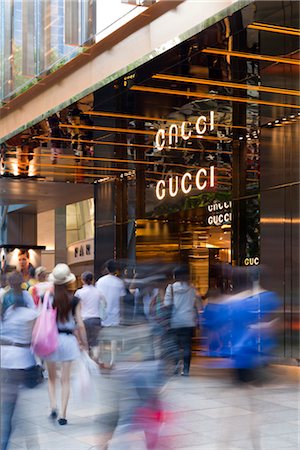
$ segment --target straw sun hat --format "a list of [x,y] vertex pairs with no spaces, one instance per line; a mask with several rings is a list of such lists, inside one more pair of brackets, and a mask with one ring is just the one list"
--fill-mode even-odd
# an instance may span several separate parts
[[54,268],[52,272],[49,276],[48,279],[55,284],[60,285],[66,284],[75,281],[76,277],[73,273],[72,274],[68,265],[63,263],[58,263]]

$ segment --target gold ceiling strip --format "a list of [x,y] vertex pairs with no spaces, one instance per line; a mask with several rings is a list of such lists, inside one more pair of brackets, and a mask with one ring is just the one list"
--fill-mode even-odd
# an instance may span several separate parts
[[[37,175],[27,175],[28,179],[33,178],[40,178],[46,175],[66,176],[70,177],[71,176],[78,177],[78,176],[82,177],[82,176],[86,177],[95,178],[108,178],[115,179],[115,176],[108,175],[94,174],[88,174],[84,173],[84,176],[82,173],[74,172],[63,172],[57,171],[59,172],[43,171],[43,170]],[[24,169],[23,171],[20,172],[24,172]]]
[[[182,121],[178,120],[163,118],[154,117],[142,116],[138,116],[120,113],[103,112],[93,111],[89,111],[84,113],[83,114],[95,116],[120,118],[129,119],[139,118],[141,120],[153,120],[159,122],[181,123]],[[219,124],[219,123],[214,125],[217,129],[218,127],[242,129],[248,129],[251,127],[237,126],[233,125]],[[153,76],[154,79],[157,76]],[[215,81],[212,82],[215,84]],[[300,92],[299,95],[300,97]]]
[[243,58],[270,62],[290,64],[293,65],[300,65],[300,61],[296,59],[279,57],[266,55],[254,54],[245,52],[233,51],[223,49],[211,48],[207,48],[200,51],[203,53],[217,55]]
[[291,28],[274,25],[256,22],[251,23],[247,28],[262,31],[266,31],[276,33],[289,35],[300,36],[300,30],[295,28]]
[[[148,131],[132,129],[128,129],[108,127],[94,126],[80,125],[80,126],[64,124],[60,124],[61,129],[62,128],[79,129],[84,129],[98,131],[111,131],[115,133],[137,134],[146,135],[156,135],[158,131]],[[221,141],[227,141],[231,143],[232,139],[225,136],[224,137],[204,136],[192,135],[191,138],[201,138],[202,140]],[[168,136],[168,133],[166,133],[166,136]]]
[[220,94],[209,94],[196,92],[182,91],[177,90],[156,88],[147,86],[132,86],[131,90],[143,92],[149,92],[163,94],[177,95],[186,97],[203,98],[208,98],[217,100],[230,101],[234,102],[243,103],[259,104],[267,106],[275,106],[296,109],[300,109],[300,106],[295,104],[290,104],[280,103],[268,101],[264,101],[257,99],[252,99],[237,97],[218,95]]
[[79,125],[61,124],[60,124],[60,128],[78,129],[84,129],[98,131],[109,131],[123,133],[132,134],[151,135],[155,135],[157,131],[150,131],[152,130],[147,131],[141,130],[132,129],[120,128],[109,127],[97,126]]
[[[128,169],[124,168],[118,168],[91,166],[74,165],[60,164],[60,163],[56,165],[57,169],[61,168],[66,169],[82,169],[89,170],[104,171],[108,171],[123,172]],[[52,167],[53,169],[53,164],[43,163],[34,162],[32,165],[34,167],[38,166],[41,167]],[[6,164],[15,164],[14,162],[10,161],[6,161]]]
[[248,90],[255,90],[261,92],[276,93],[284,95],[289,95],[300,96],[300,92],[295,90],[291,90],[278,88],[243,84],[230,82],[225,82],[213,80],[201,79],[189,77],[185,77],[173,75],[162,74],[158,74],[153,76],[151,78],[170,81],[174,81],[204,85],[216,86],[225,87]]
[[[58,160],[63,159],[70,159],[74,160],[74,158],[81,160],[93,161],[110,162],[129,164],[155,165],[169,166],[175,167],[188,168],[193,169],[198,167],[194,165],[190,165],[175,163],[157,162],[141,160],[128,160],[113,158],[93,157],[89,157],[70,155],[62,155],[60,154],[56,156]],[[49,157],[54,156],[50,153],[45,153],[41,154],[37,153],[34,153],[33,157]],[[24,152],[21,152],[17,155],[24,156],[28,156],[28,153]],[[16,155],[16,152],[8,152],[5,154],[12,154]],[[88,166],[89,169],[91,169],[95,166]],[[35,165],[35,163],[32,164]],[[67,166],[70,167],[72,166]],[[82,167],[84,166],[79,166]]]
[[[80,139],[76,140],[69,138],[57,138],[47,137],[43,135],[39,135],[41,136],[35,136],[34,139],[38,139],[46,141],[60,141],[76,143],[92,143],[102,145],[110,145],[124,147],[135,147],[140,148],[151,149],[152,147],[151,145],[137,144],[129,144],[117,142],[105,141],[82,140]],[[184,151],[201,152],[205,150],[206,151],[212,151],[214,150],[206,149],[196,149],[188,147],[179,147],[173,148],[172,146],[171,150],[174,151]]]

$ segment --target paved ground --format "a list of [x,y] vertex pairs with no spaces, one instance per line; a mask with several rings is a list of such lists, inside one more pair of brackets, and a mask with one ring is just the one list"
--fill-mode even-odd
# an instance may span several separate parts
[[[179,377],[171,379],[165,387],[162,396],[166,410],[173,412],[161,430],[161,437],[156,449],[207,450],[279,450],[300,448],[299,368],[282,366],[272,369],[272,378],[264,388],[256,388],[248,392],[233,384],[227,370],[205,370],[201,361],[195,361],[189,378]],[[72,393],[68,411],[68,426],[61,426],[48,420],[49,408],[46,382],[35,389],[22,392],[16,414],[15,429],[12,436],[10,449],[49,450],[88,450],[104,449],[109,437],[110,422],[114,414],[114,405],[111,400],[115,385],[109,377],[103,376],[96,384],[91,395],[86,395],[84,401]],[[130,434],[121,434],[113,439],[108,446],[109,450],[145,450],[144,437],[140,432],[130,432]]]

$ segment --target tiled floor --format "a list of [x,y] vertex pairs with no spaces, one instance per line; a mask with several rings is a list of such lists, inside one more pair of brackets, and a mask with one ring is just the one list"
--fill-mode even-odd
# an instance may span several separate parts
[[[225,370],[205,370],[201,365],[201,360],[193,364],[190,378],[177,377],[170,380],[165,387],[162,394],[165,409],[169,412],[166,423],[161,427],[160,438],[155,450],[179,449],[184,450],[269,450],[300,449],[299,419],[300,420],[299,368],[295,367],[279,366],[274,369],[269,383],[263,387],[251,389],[245,389],[233,384],[229,372]],[[86,394],[84,399],[72,392],[68,410],[68,425],[63,427],[48,420],[49,408],[46,382],[35,389],[22,392],[15,417],[15,427],[11,440],[10,449],[47,450],[87,450],[106,449],[105,444],[110,440],[107,449],[112,450],[145,450],[144,434],[138,431],[125,433],[121,426],[110,441],[111,424],[115,417],[116,403],[112,400],[116,390],[113,382],[107,375],[97,379],[97,384],[92,393]]]

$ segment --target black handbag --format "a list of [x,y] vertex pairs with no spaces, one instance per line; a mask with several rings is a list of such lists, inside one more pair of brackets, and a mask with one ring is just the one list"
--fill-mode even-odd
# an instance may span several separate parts
[[31,389],[42,383],[44,379],[43,374],[43,369],[40,365],[36,365],[31,367],[24,369],[24,375],[23,382],[24,386]]

